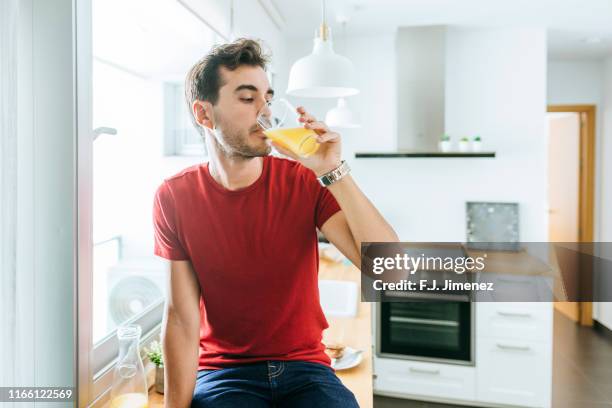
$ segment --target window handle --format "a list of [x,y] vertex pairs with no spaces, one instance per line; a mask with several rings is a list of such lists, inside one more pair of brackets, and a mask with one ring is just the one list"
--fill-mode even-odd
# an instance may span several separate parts
[[93,130],[93,140],[95,141],[100,135],[105,134],[112,135],[116,135],[117,133],[117,129],[109,127],[99,127]]

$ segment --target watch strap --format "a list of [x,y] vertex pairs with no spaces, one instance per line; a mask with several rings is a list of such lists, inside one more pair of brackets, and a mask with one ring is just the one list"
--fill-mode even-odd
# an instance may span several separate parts
[[341,164],[336,168],[327,173],[326,173],[321,176],[317,178],[319,182],[323,187],[327,187],[332,184],[338,181],[348,174],[351,170],[348,164],[345,160],[342,160]]

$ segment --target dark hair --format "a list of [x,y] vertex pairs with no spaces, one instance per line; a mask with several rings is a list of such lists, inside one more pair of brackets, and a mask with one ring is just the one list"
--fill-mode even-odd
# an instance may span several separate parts
[[185,96],[188,107],[188,112],[192,113],[192,108],[193,102],[197,100],[206,101],[216,104],[219,97],[219,90],[223,84],[219,68],[222,66],[231,71],[232,71],[243,65],[258,66],[265,69],[268,62],[268,55],[263,52],[261,44],[256,40],[244,38],[240,38],[230,43],[223,44],[216,46],[204,57],[200,60],[191,68],[186,77],[185,86]]

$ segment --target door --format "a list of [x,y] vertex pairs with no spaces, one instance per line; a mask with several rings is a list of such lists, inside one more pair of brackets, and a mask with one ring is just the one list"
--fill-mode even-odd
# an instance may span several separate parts
[[[549,165],[548,169],[549,185],[549,242],[593,242],[593,220],[595,121],[595,107],[591,105],[577,105],[575,106],[553,106],[548,108],[548,123],[549,127],[548,138]],[[592,325],[592,304],[588,302],[556,302],[555,308],[571,319],[585,325]],[[589,270],[580,270],[576,264],[575,268],[581,272],[576,278],[581,282],[568,282],[574,289],[592,285]]]
[[[548,170],[549,186],[548,196],[549,204],[549,242],[577,242],[579,237],[578,231],[579,227],[579,170],[580,128],[580,114],[576,112],[548,113],[549,135],[548,149],[549,157],[549,166]],[[579,321],[579,306],[577,302],[555,302],[555,308],[574,321]]]

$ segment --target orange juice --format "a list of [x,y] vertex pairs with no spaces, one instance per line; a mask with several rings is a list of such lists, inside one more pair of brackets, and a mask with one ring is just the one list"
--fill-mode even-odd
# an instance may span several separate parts
[[144,394],[140,393],[125,393],[120,395],[119,395],[111,400],[110,408],[148,408],[148,396]]
[[317,151],[319,144],[316,140],[316,134],[314,130],[299,127],[295,128],[282,128],[265,130],[264,133],[268,138],[298,155],[303,157],[307,157],[313,154]]

